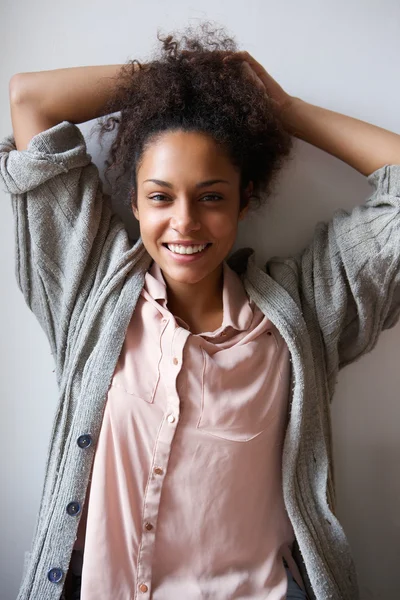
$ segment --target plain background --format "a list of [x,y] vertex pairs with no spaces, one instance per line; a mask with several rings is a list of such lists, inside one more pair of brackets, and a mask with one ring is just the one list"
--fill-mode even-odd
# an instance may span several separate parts
[[[8,101],[8,82],[14,73],[85,65],[122,63],[134,58],[145,60],[157,44],[157,28],[166,33],[210,19],[227,28],[228,33],[234,35],[241,49],[247,49],[289,93],[317,105],[355,117],[400,134],[399,94],[400,10],[399,0],[316,0],[290,1],[250,0],[243,2],[203,0],[189,6],[180,0],[138,2],[119,0],[113,2],[72,0],[62,3],[45,0],[0,1],[0,37],[3,51],[0,66],[0,139],[12,132]],[[383,334],[374,351],[340,373],[333,405],[334,450],[337,484],[338,514],[350,541],[358,570],[363,600],[399,598],[398,567],[400,559],[400,449],[399,354],[400,324]],[[43,332],[24,302],[15,280],[13,223],[10,199],[0,190],[2,209],[0,222],[1,282],[0,309],[1,395],[0,434],[1,468],[0,523],[0,600],[15,600],[22,572],[24,551],[29,549],[42,488],[47,448],[57,399],[57,392],[50,349]],[[316,221],[329,219],[338,207],[350,209],[365,200],[372,191],[365,177],[341,161],[304,142],[296,141],[294,159],[283,172],[270,206],[242,224],[236,247],[247,245],[255,247],[259,266],[274,254],[287,255],[302,248],[311,237]],[[102,171],[105,160],[94,137],[87,144],[94,160]],[[86,136],[94,121],[81,127]]]

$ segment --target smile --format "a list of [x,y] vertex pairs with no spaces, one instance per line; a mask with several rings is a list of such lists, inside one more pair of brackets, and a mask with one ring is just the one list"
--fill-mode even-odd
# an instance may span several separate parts
[[170,257],[176,261],[181,263],[192,262],[201,258],[206,254],[211,244],[211,243],[199,246],[181,246],[172,244],[170,245],[163,245],[163,247]]
[[207,244],[189,246],[185,245],[175,244],[166,244],[169,250],[172,252],[180,254],[192,254],[203,251],[206,248]]

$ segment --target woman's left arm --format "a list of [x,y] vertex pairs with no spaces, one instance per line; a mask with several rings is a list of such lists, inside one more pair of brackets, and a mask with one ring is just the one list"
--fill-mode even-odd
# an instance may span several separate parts
[[306,102],[287,93],[253,56],[246,51],[233,53],[228,53],[223,61],[236,60],[243,61],[243,66],[254,83],[263,90],[276,107],[286,130],[292,135],[315,146],[340,159],[367,177],[384,165],[400,165],[400,135],[368,123]]
[[367,177],[378,169],[385,165],[400,165],[400,135],[357,119],[308,103],[300,99],[292,97],[290,102],[281,114],[282,122],[289,133],[327,152],[343,161]]
[[[313,312],[317,320],[329,363],[327,367],[333,390],[337,371],[373,349],[382,331],[394,326],[400,317],[400,136],[369,124],[310,104],[287,94],[254,58],[244,51],[236,56],[248,64],[247,71],[257,85],[262,87],[275,104],[284,125],[291,134],[339,158],[366,176],[374,191],[367,200],[349,212],[342,209],[336,210],[330,222],[317,224],[311,241],[306,248],[290,259],[284,261],[296,277],[304,309]],[[272,258],[267,264],[267,270],[277,278],[282,271],[280,258]]]

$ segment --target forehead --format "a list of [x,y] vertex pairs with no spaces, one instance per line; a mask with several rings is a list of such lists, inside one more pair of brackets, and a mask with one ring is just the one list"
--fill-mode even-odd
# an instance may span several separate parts
[[[233,178],[237,177],[237,170],[224,148],[209,135],[199,132],[186,132],[180,130],[164,133],[148,144],[144,151],[139,171],[141,178],[145,179],[150,171],[152,176],[160,179],[164,176],[174,174],[178,176],[186,174],[195,177],[202,177],[207,172],[208,176],[211,172],[217,175]],[[156,170],[157,175],[153,174]]]

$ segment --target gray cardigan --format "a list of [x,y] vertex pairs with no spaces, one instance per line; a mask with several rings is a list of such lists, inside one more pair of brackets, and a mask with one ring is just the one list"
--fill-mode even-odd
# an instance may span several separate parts
[[[25,151],[17,151],[13,136],[6,137],[0,145],[0,184],[11,197],[15,227],[15,263],[17,283],[47,337],[54,357],[59,394],[49,446],[43,491],[31,549],[26,558],[18,600],[59,600],[67,573],[81,513],[70,515],[66,506],[73,501],[84,502],[107,393],[130,320],[152,261],[140,238],[133,244],[122,221],[111,209],[110,197],[103,192],[97,167],[93,163],[78,126],[65,121],[33,137]],[[330,409],[338,370],[373,349],[382,330],[393,327],[400,314],[400,165],[385,165],[367,177],[374,190],[367,202],[351,211],[337,210],[329,223],[319,223],[309,246],[293,258],[271,258],[262,270],[256,266],[253,249],[238,250],[227,262],[240,276],[248,295],[277,327],[289,347],[292,364],[290,415],[283,450],[283,489],[285,505],[296,536],[294,555],[312,599],[357,600],[359,596],[355,567],[343,528],[335,515]]]

